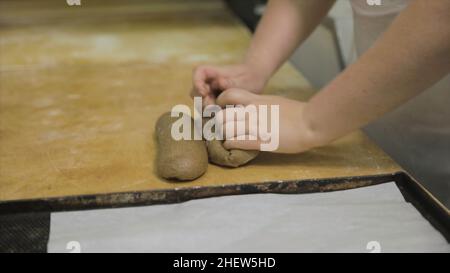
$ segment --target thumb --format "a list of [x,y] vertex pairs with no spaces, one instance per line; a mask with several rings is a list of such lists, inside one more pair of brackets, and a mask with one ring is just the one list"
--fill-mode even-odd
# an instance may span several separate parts
[[250,104],[254,99],[257,95],[248,91],[241,89],[235,88],[231,88],[223,92],[218,96],[215,103],[223,108],[227,105],[242,105],[246,106]]
[[[260,150],[261,144],[260,140],[239,140],[236,138],[231,138],[223,142],[224,147],[229,150],[233,149],[250,150]],[[244,139],[250,139],[250,136],[246,135]]]

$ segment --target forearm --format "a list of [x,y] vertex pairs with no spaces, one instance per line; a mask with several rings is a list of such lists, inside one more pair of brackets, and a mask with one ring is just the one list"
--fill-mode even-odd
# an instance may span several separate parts
[[450,1],[438,1],[416,0],[404,11],[397,18],[381,38],[363,56],[308,102],[303,113],[304,120],[316,142],[316,146],[325,144],[365,125],[402,104],[434,84],[450,72],[450,21],[448,14],[450,14]]
[[267,79],[285,62],[301,42],[305,40],[320,22],[332,6],[335,0],[270,0],[268,4],[263,17],[258,26],[248,51],[245,58],[245,63],[249,64]]

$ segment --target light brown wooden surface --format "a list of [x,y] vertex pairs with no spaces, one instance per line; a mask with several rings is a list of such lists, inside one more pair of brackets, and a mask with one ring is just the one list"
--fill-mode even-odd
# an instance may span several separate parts
[[[202,63],[231,63],[239,60],[248,45],[250,34],[220,1],[82,1],[82,7],[68,7],[63,0],[35,3],[39,1],[0,1],[0,201],[72,195],[245,183],[252,182],[389,174],[400,170],[395,163],[360,132],[354,133],[328,146],[298,155],[263,154],[248,166],[236,169],[228,169],[210,165],[206,174],[194,182],[179,184],[169,183],[157,177],[153,170],[155,147],[153,136],[154,123],[160,114],[181,103],[193,105],[188,93],[191,86],[192,67]],[[290,66],[286,64],[270,83],[266,92],[304,100],[313,92],[306,80]]]

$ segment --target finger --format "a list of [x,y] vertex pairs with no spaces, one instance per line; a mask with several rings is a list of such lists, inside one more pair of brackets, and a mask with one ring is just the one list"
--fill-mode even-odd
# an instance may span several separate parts
[[235,82],[232,79],[228,78],[224,78],[222,77],[217,80],[217,88],[221,90],[226,90],[235,87],[237,87]]
[[[239,115],[235,115],[234,112],[238,109],[234,107],[232,108],[226,108],[221,110],[215,114],[216,131],[222,136],[225,138],[225,131],[229,130],[228,131],[230,136],[230,133],[233,127],[226,127],[226,123],[228,122],[228,126],[234,126],[234,123],[231,123],[237,121],[237,119],[242,117]],[[231,132],[231,137],[235,136]]]
[[240,121],[231,121],[224,124],[223,128],[225,128],[225,132],[224,137],[226,139],[230,139],[237,138],[237,140],[245,140],[248,136],[252,137],[248,140],[256,140],[258,135],[258,128],[256,124],[249,124],[246,120],[242,120]]
[[212,91],[216,96],[219,96],[222,91],[223,93],[223,91],[231,88],[236,86],[235,82],[231,79],[218,76],[220,77],[218,78],[213,80],[210,84]]
[[207,96],[203,98],[202,103],[203,108],[204,108],[209,105],[214,105],[215,103],[215,97],[211,95],[207,95]]
[[198,92],[196,88],[192,88],[190,92],[190,97],[193,98],[197,96],[201,96]]
[[199,94],[195,88],[193,88],[190,93],[190,97],[193,99],[197,97],[201,97],[202,99],[202,104],[203,108],[211,104],[215,104],[215,98],[211,99],[209,95],[208,95],[204,97],[200,94]]
[[251,102],[257,95],[254,94],[248,91],[242,89],[232,88],[228,89],[220,94],[216,99],[216,103],[223,108],[227,105],[238,105],[240,104],[245,106],[251,103]]
[[244,107],[242,106],[237,106],[233,107],[227,107],[216,113],[215,117],[219,120],[219,122],[223,124],[227,122],[245,120],[245,114]]
[[260,150],[261,142],[258,140],[238,140],[235,138],[231,139],[229,139],[224,142],[224,147],[229,150],[232,149],[252,150]]
[[208,82],[209,81],[214,78],[217,77],[217,73],[211,68],[213,67],[201,66],[194,70],[193,77],[193,83],[194,87],[202,96],[206,96],[210,91],[209,87]]
[[202,76],[196,76],[196,77],[193,82],[193,90],[196,90],[192,93],[197,94],[203,96],[204,96],[208,93],[207,88],[207,86]]

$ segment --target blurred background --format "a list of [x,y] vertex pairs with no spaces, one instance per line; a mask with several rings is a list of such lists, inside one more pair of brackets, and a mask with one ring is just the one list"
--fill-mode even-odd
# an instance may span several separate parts
[[[298,69],[301,70],[303,75],[307,77],[310,82],[316,89],[320,89],[336,76],[339,72],[343,70],[347,64],[353,61],[356,55],[353,46],[353,28],[352,9],[348,0],[339,0],[332,9],[330,13],[304,44],[295,52],[291,59],[292,64]],[[267,1],[263,0],[248,0],[244,1],[234,0],[227,0],[228,5],[242,20],[248,28],[254,31],[259,20],[264,11]]]

